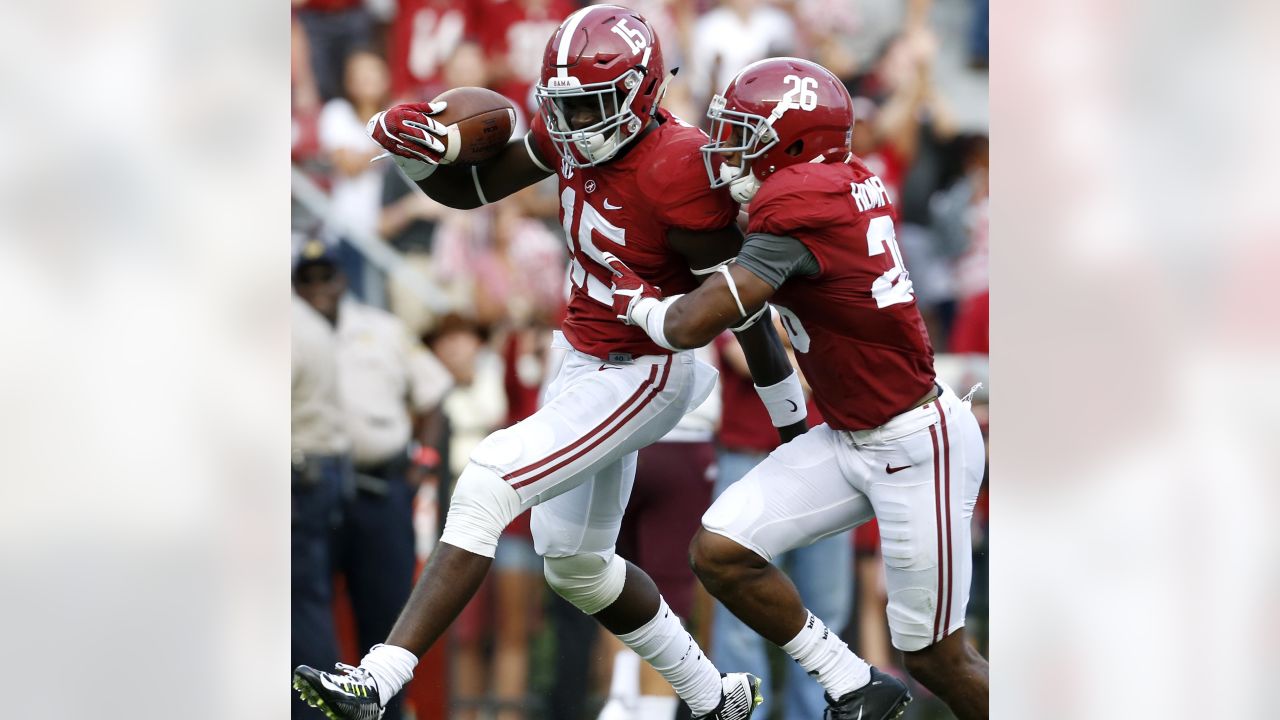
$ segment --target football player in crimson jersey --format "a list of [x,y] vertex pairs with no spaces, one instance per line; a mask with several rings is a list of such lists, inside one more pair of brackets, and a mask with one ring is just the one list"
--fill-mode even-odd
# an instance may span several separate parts
[[[686,352],[673,352],[652,342],[643,330],[616,322],[607,257],[618,256],[650,283],[679,293],[694,290],[701,274],[738,253],[743,238],[736,225],[737,206],[725,190],[708,188],[700,149],[708,137],[658,106],[668,77],[658,41],[647,21],[629,9],[601,4],[572,13],[548,41],[537,91],[541,109],[528,134],[488,161],[469,167],[449,167],[456,140],[432,116],[444,108],[428,103],[395,106],[370,120],[369,134],[390,152],[403,171],[434,199],[456,208],[472,208],[497,200],[558,171],[562,221],[571,253],[572,295],[557,346],[566,358],[552,374],[543,406],[528,419],[489,436],[476,447],[456,484],[441,540],[385,644],[375,646],[357,667],[330,674],[301,665],[294,673],[295,688],[334,718],[377,718],[383,704],[411,678],[417,659],[436,641],[475,592],[489,568],[499,533],[519,514],[531,508],[531,528],[547,580],[556,591],[620,638],[665,677],[698,718],[745,720],[759,702],[758,679],[743,672],[722,676],[662,600],[651,578],[616,555],[614,545],[634,477],[637,450],[659,439],[712,391],[715,371]],[[742,324],[739,338],[762,393],[788,393],[795,373],[771,323]],[[777,414],[774,422],[786,440],[805,431],[804,399],[796,385],[795,411]]]
[[971,574],[970,522],[984,468],[983,440],[968,402],[935,379],[932,350],[894,234],[893,211],[884,183],[849,151],[853,116],[850,96],[837,78],[816,63],[792,58],[774,58],[747,65],[711,104],[712,140],[704,149],[711,186],[729,186],[736,200],[750,203],[748,237],[740,254],[693,292],[665,297],[619,260],[609,259],[616,276],[615,308],[625,322],[644,328],[656,344],[674,351],[707,344],[728,325],[763,313],[774,302],[826,423],[780,447],[712,504],[690,549],[696,572],[709,590],[743,621],[787,652],[826,688],[829,718],[879,720],[900,715],[910,698],[905,685],[860,660],[805,607],[790,581],[769,562],[776,555],[877,518],[886,575],[890,632],[911,673],[964,719],[987,717],[988,664],[966,641],[963,628]]

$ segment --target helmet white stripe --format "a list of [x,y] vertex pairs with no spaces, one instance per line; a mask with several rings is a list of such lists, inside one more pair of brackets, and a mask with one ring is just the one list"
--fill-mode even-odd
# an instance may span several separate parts
[[564,25],[565,29],[560,38],[560,44],[557,54],[557,76],[561,78],[568,78],[567,63],[568,55],[574,34],[581,21],[595,7],[589,6],[575,12],[566,20]]

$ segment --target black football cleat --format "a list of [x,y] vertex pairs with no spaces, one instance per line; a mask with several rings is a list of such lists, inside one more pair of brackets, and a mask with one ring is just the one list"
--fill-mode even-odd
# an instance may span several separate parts
[[868,684],[845,695],[838,701],[833,700],[829,695],[825,695],[828,705],[824,713],[824,720],[892,720],[901,716],[912,699],[907,686],[896,678],[871,667],[871,679]]
[[306,665],[300,665],[294,671],[292,685],[309,705],[318,709],[332,720],[379,720],[384,713],[376,683],[364,668],[339,663],[335,666],[341,673],[331,673],[319,671]]
[[746,720],[751,717],[756,707],[762,703],[763,699],[759,691],[761,679],[747,673],[722,674],[722,695],[720,703],[711,713],[695,718],[695,720]]

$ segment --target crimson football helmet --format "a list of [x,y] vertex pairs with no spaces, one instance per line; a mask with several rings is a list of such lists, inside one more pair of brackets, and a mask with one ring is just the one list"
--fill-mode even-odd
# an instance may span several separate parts
[[[844,162],[850,158],[850,142],[854,117],[850,95],[840,80],[820,64],[799,58],[783,57],[762,60],[748,65],[735,76],[722,95],[715,95],[706,114],[711,119],[710,142],[702,148],[707,174],[713,188],[729,185],[734,199],[740,203],[749,202],[764,179],[781,168],[800,163]],[[737,156],[737,164],[715,163],[713,154]]]
[[[540,80],[535,87],[535,94],[549,135],[564,161],[575,167],[592,166],[606,161],[637,136],[655,113],[665,89],[665,68],[658,38],[647,21],[633,10],[613,5],[595,5],[576,11],[561,24],[546,46]],[[573,127],[575,115],[588,117],[595,121],[583,127]]]

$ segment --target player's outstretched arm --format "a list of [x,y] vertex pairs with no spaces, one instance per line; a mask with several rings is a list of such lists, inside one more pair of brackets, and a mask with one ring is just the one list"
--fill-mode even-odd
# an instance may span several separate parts
[[723,264],[698,288],[688,294],[664,298],[615,257],[607,256],[615,275],[614,307],[622,321],[640,326],[658,344],[674,351],[705,345],[726,329],[733,329],[746,357],[756,387],[783,441],[787,442],[807,431],[805,401],[798,377],[769,318],[767,301],[776,291],[772,285],[736,263]]
[[447,206],[459,209],[472,209],[504,198],[551,175],[532,160],[530,153],[534,152],[522,138],[509,142],[496,156],[480,164],[469,166],[456,166],[442,165],[430,176],[416,183],[429,196]]
[[[770,322],[755,322],[767,315],[766,303],[775,291],[771,285],[737,264],[731,263],[722,266],[692,292],[672,299],[662,315],[662,331],[669,342],[680,349],[704,346],[726,329],[735,329],[752,368],[752,374],[757,383],[780,380],[791,372],[791,367],[780,339]],[[770,363],[784,371],[777,377],[757,377],[756,364],[752,362],[752,355],[781,361]]]
[[458,209],[471,209],[499,200],[552,174],[550,164],[535,156],[533,145],[524,138],[511,141],[493,157],[475,165],[453,166],[445,159],[458,156],[454,145],[462,142],[462,138],[431,118],[447,107],[446,102],[397,105],[374,116],[367,125],[368,135],[389,152],[401,170],[429,196],[444,205]]

